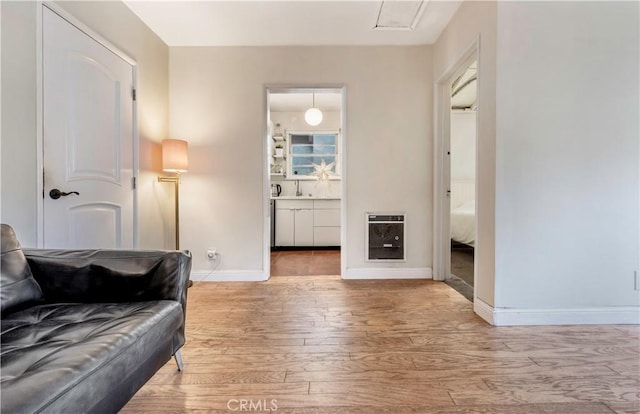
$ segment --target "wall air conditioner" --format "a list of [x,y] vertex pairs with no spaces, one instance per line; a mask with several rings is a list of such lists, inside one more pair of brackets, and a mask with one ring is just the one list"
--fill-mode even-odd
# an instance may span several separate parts
[[405,213],[366,213],[366,261],[404,261],[406,256],[405,235]]

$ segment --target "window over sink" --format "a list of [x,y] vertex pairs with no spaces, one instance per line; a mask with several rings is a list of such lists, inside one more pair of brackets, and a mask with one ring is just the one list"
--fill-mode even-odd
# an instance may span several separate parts
[[288,139],[287,140],[289,157],[287,159],[289,173],[287,178],[302,179],[314,179],[320,174],[328,175],[331,178],[339,178],[340,173],[339,134],[337,131],[324,131],[322,132],[288,132]]

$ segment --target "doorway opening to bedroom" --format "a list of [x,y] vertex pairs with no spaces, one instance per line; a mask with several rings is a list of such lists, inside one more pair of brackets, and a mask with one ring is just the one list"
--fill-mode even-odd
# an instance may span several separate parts
[[476,126],[477,94],[477,61],[473,61],[456,78],[451,86],[450,139],[449,146],[450,184],[450,221],[449,226],[451,235],[449,272],[446,276],[446,282],[472,301],[474,288],[474,267],[476,224],[476,208],[475,204],[476,196],[476,154],[477,130]]

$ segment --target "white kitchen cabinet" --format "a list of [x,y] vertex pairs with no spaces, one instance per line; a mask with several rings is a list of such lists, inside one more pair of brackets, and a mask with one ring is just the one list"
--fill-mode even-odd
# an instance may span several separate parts
[[314,209],[314,227],[340,227],[340,209]]
[[313,208],[308,208],[306,209],[299,209],[295,211],[294,226],[294,246],[314,246],[314,239]]
[[340,246],[340,227],[314,227],[314,238],[313,242],[314,246]]
[[314,235],[313,246],[340,246],[340,231],[341,219],[340,200],[314,200]]
[[295,246],[294,231],[294,210],[278,208],[280,207],[276,203],[275,218],[275,246]]
[[313,200],[276,200],[276,222],[275,224],[276,238],[275,242],[276,246],[313,246],[314,239],[313,212]]
[[276,199],[275,214],[275,246],[303,246],[307,247],[318,246],[340,246],[340,237],[341,219],[340,200],[296,199]]

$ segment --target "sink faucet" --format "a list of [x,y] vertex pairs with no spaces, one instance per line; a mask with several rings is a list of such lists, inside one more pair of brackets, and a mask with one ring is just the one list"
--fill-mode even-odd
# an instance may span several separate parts
[[296,196],[302,196],[302,193],[299,188],[299,181],[298,179],[294,181],[296,181]]

